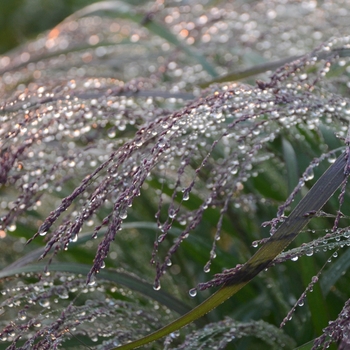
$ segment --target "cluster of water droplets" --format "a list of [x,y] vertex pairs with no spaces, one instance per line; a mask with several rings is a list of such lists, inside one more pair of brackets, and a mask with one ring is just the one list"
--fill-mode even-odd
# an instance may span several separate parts
[[[108,349],[130,340],[142,333],[146,334],[152,330],[159,328],[159,312],[163,318],[168,319],[171,311],[160,308],[158,304],[133,293],[131,290],[116,286],[109,282],[102,280],[92,286],[87,286],[85,276],[63,273],[56,273],[50,272],[40,277],[34,274],[21,274],[16,281],[9,282],[2,289],[0,297],[0,310],[1,314],[0,331],[0,339],[5,344],[11,344],[14,349],[21,343],[21,349],[34,349],[53,348],[60,346],[73,337],[78,341],[82,337],[87,337],[96,343],[97,348]],[[35,281],[29,284],[23,282],[29,278]],[[130,328],[138,331],[130,333]],[[120,300],[116,296],[120,296],[124,300]],[[24,283],[19,283],[19,279]]]
[[349,333],[349,314],[350,300],[348,300],[339,314],[337,318],[333,321],[329,321],[328,326],[323,329],[323,334],[314,340],[314,344],[312,350],[315,350],[321,348],[329,348],[332,343],[338,343],[340,347],[345,349],[349,346],[350,342]]
[[259,343],[263,342],[274,348],[291,348],[296,345],[291,338],[283,333],[283,331],[263,321],[239,322],[227,317],[222,321],[208,324],[204,328],[194,331],[187,335],[184,342],[178,346],[172,346],[170,341],[166,342],[166,349],[184,349],[192,350],[204,348],[218,350],[225,349],[229,343],[234,343],[244,337],[251,336],[257,338]]
[[[41,213],[47,216],[35,236],[43,236],[55,225],[49,237],[43,257],[54,247],[55,251],[68,248],[69,243],[77,240],[79,232],[92,221],[103,207],[111,211],[95,227],[93,237],[97,236],[102,227],[107,227],[107,233],[99,245],[88,281],[102,268],[116,234],[120,230],[134,199],[140,195],[142,187],[153,174],[161,184],[160,199],[156,218],[161,233],[155,242],[152,261],[156,266],[155,290],[160,288],[160,278],[171,264],[171,258],[181,243],[201,222],[204,212],[210,207],[221,207],[213,243],[204,271],[209,273],[212,260],[216,257],[216,246],[220,238],[223,219],[229,209],[247,211],[254,210],[257,199],[245,193],[245,183],[259,174],[259,164],[272,157],[266,148],[283,130],[289,131],[296,126],[312,132],[319,127],[321,112],[326,122],[347,120],[349,107],[347,101],[325,91],[322,82],[315,86],[339,55],[339,51],[330,52],[331,45],[348,42],[346,38],[341,41],[333,41],[304,57],[276,71],[268,83],[260,82],[255,86],[233,83],[206,89],[200,98],[171,113],[166,109],[184,101],[173,96],[166,98],[157,89],[157,82],[152,79],[139,79],[125,83],[109,78],[92,79],[85,78],[40,85],[31,83],[26,87],[20,85],[1,107],[2,162],[1,179],[6,191],[10,184],[19,190],[18,198],[3,206],[2,229],[9,228],[23,211],[36,209],[42,196],[61,191],[63,185],[76,183],[77,173],[81,182],[70,195],[66,196],[50,214],[43,208]],[[158,248],[175,222],[185,226],[161,262],[157,257]],[[296,191],[313,177],[314,162],[307,168]],[[189,211],[184,205],[194,195],[202,202],[197,209]],[[304,74],[312,66],[314,73]],[[165,188],[169,188],[170,196],[165,194]],[[60,217],[61,223],[56,225]]]

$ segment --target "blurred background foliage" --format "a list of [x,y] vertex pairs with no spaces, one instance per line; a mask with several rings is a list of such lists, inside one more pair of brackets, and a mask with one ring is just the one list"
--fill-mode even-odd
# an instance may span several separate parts
[[[282,131],[268,146],[273,158],[256,166],[259,176],[250,178],[245,185],[241,206],[231,205],[223,221],[221,239],[218,243],[217,256],[212,264],[210,275],[244,262],[257,250],[251,246],[251,242],[269,236],[268,228],[260,228],[261,223],[274,217],[277,209],[298,182],[308,164],[322,153],[343,147],[342,141],[334,135],[336,131],[344,134],[343,124],[328,120],[315,130],[306,122]],[[342,22],[347,15],[337,9],[331,11],[326,0],[319,9],[316,2],[301,1],[296,4],[307,14],[319,11],[320,17],[328,23],[324,26],[314,21],[314,27],[301,26],[310,17],[299,17],[300,32],[293,31],[293,11],[289,13],[291,21],[285,23],[285,31],[281,26],[273,32],[263,31],[258,40],[254,35],[255,26],[260,26],[254,20],[248,21],[247,12],[254,18],[261,18],[261,25],[270,28],[270,21],[274,21],[275,12],[259,13],[259,2],[250,2],[237,4],[237,31],[241,34],[235,46],[226,43],[232,39],[224,37],[228,27],[220,22],[217,31],[222,31],[225,42],[200,42],[199,47],[219,74],[228,74],[237,67],[244,68],[308,52],[319,44],[342,31]],[[150,305],[136,293],[140,290],[149,290],[154,277],[154,269],[149,263],[152,248],[158,228],[153,217],[157,210],[160,193],[168,196],[160,218],[165,221],[172,191],[159,171],[147,184],[140,198],[136,199],[125,223],[123,232],[106,260],[107,268],[124,268],[149,282],[133,285],[133,279],[123,280],[123,275],[109,270],[100,276],[110,283],[127,283],[133,292],[127,292],[108,286],[106,294],[112,299],[137,301],[149,310],[159,309],[158,304]],[[272,269],[258,277],[240,293],[209,314],[203,322],[223,320],[225,316],[243,322],[263,320],[277,327],[304,290],[333,252],[326,247],[324,251],[312,257],[303,256],[297,261],[289,261]],[[203,301],[212,291],[201,292],[193,299],[188,296],[188,290],[209,278],[202,269],[208,259],[220,212],[220,207],[211,207],[206,212],[201,223],[172,258],[172,265],[162,281],[162,289],[187,305],[176,304],[177,310],[169,311],[176,302],[164,293],[164,298],[157,301],[169,308],[162,311],[160,324],[168,322],[182,307],[181,312]],[[95,1],[14,0],[10,1],[0,0],[0,54],[11,50],[53,27],[74,12]],[[346,270],[350,260],[349,254],[344,254],[333,270],[325,271],[323,281],[324,291],[317,284],[309,295],[306,306],[300,308],[284,329],[300,346],[319,335],[330,319],[335,319],[348,297],[349,274]],[[29,218],[26,222],[18,221],[14,227],[10,227],[1,247],[1,268],[19,259],[20,264],[7,267],[12,276],[19,272],[29,272],[21,279],[30,285],[36,279],[30,274],[41,270],[35,265],[26,269],[27,262],[34,262],[43,251],[44,240],[36,239],[29,245],[24,244],[36,232],[38,225],[59,202],[61,198],[70,194],[78,184],[74,177],[65,182],[63,190],[46,194],[42,206],[27,213]],[[93,261],[98,242],[89,239],[92,232],[85,226],[79,241],[70,245],[68,250],[57,255],[55,268],[60,274],[58,279],[63,282],[65,273],[84,274]],[[192,93],[198,93],[198,86],[215,78],[208,70],[190,80],[191,74],[186,72],[188,60],[194,65],[193,74],[199,66],[195,56],[176,62],[178,52],[176,48],[160,63],[172,66],[159,80],[165,85],[174,82],[178,92],[183,86]],[[141,123],[138,119],[135,125],[127,125],[126,129],[116,129],[111,122],[102,120],[101,127],[92,137],[103,136],[119,145],[134,135]],[[332,225],[334,217],[322,217],[314,220],[294,246],[298,246],[315,238],[314,232],[324,234]],[[344,64],[329,72],[334,82],[327,87],[348,97],[347,79],[349,73]],[[248,336],[227,345],[227,349],[270,349],[270,345],[262,344],[261,340]],[[180,203],[187,210],[194,210],[201,202],[201,193],[192,193],[189,201]],[[185,105],[186,101],[163,101],[158,104],[167,111],[174,111]],[[112,66],[118,76],[128,81],[139,74],[131,69],[125,73],[122,64],[116,68]],[[249,211],[249,195],[255,198],[267,198],[267,204],[259,203],[254,210]],[[301,194],[327,169],[328,163],[323,163],[315,171],[315,179],[311,179]],[[125,1],[130,5],[144,5],[150,10],[156,1]],[[338,209],[338,201],[333,198],[327,205],[326,212],[335,213]],[[226,1],[202,1],[208,11]],[[225,146],[213,150],[212,158],[217,160],[223,157]],[[182,227],[176,221],[170,233],[172,238],[177,237]],[[77,340],[73,336],[63,344],[68,348],[77,348]],[[94,335],[82,339],[88,345],[102,344],[104,340],[91,341]],[[185,20],[178,25],[182,28],[173,32],[178,35],[186,26],[186,10],[181,10]],[[102,221],[109,211],[105,208],[95,217],[96,222]],[[166,28],[175,29],[161,15],[158,21]],[[211,35],[215,37],[215,23],[219,17],[214,10],[211,19],[214,23]],[[254,83],[257,75],[249,72],[244,82]],[[17,279],[6,280],[6,288],[18,286]],[[15,194],[6,188],[1,194],[15,199]],[[153,53],[146,41],[139,40],[147,48],[148,60]],[[173,244],[171,240],[163,242],[161,248],[165,251]],[[171,1],[172,6],[187,5],[187,1]],[[121,41],[120,52],[125,53],[125,62],[129,59],[129,51],[123,50]],[[201,185],[205,187],[208,174],[202,174]],[[280,48],[274,46],[273,35],[279,36],[275,41],[282,43]],[[328,282],[337,270],[336,284]],[[140,38],[147,37],[150,33],[141,31]],[[346,195],[344,207],[349,207],[350,201]],[[159,298],[151,290],[151,300]],[[151,34],[162,34],[157,27]],[[251,37],[244,37],[245,31],[250,31]],[[342,222],[345,227],[349,217],[345,217]],[[186,81],[179,89],[176,83]],[[61,77],[59,68],[54,74]],[[135,54],[135,60],[144,60]],[[140,27],[148,23],[139,21]],[[226,82],[235,76],[227,76]],[[256,11],[251,13],[249,5]],[[273,47],[270,53],[268,43]],[[279,10],[284,6],[282,0]],[[160,344],[151,346],[161,348]],[[227,56],[221,53],[227,51]]]
[[68,16],[82,7],[94,2],[87,0],[64,0],[60,1],[46,0],[16,0],[12,1],[2,0],[0,2],[0,53],[4,53],[33,38],[40,33],[52,28]]

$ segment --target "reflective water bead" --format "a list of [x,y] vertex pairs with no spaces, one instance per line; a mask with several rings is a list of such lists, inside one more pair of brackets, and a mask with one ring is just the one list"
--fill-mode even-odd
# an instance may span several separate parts
[[194,288],[189,290],[189,294],[191,297],[195,297],[197,294],[197,290],[198,289]]
[[161,289],[161,286],[159,281],[156,281],[153,286],[153,289],[157,291]]
[[93,275],[91,276],[90,277],[88,284],[90,286],[92,286],[96,284],[95,276]]
[[176,214],[176,210],[174,209],[170,209],[168,213],[170,219],[171,217],[171,219],[175,218]]
[[123,220],[127,218],[127,212],[128,211],[124,210],[120,212],[119,215],[120,219],[124,219]]
[[183,200],[185,201],[189,200],[189,191],[187,190],[185,190],[183,194]]
[[303,178],[306,182],[307,181],[312,180],[314,177],[314,172],[312,168],[309,169],[304,173]]

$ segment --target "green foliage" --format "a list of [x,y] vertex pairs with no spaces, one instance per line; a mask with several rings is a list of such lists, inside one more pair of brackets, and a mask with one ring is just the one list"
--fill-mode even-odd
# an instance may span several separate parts
[[[0,292],[0,349],[113,349],[133,341],[142,346],[152,331],[150,349],[222,349],[321,348],[338,341],[344,349],[348,343],[348,290],[349,240],[347,178],[349,171],[349,37],[344,37],[348,24],[346,4],[244,1],[105,1],[94,3],[90,1],[42,2],[21,1],[1,4],[0,51],[10,48],[10,41],[25,44],[0,57]],[[30,26],[30,37],[50,27],[49,31],[26,43],[22,36]],[[26,17],[35,8],[45,9],[45,16],[36,11]],[[187,325],[213,308],[209,314]]]

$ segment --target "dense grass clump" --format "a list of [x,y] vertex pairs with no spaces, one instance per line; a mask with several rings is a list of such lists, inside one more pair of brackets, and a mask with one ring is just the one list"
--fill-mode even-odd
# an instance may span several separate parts
[[[348,275],[350,235],[347,184],[350,171],[349,95],[350,37],[344,37],[343,7],[327,4],[306,3],[220,2],[215,7],[190,1],[185,4],[144,2],[134,7],[126,2],[104,1],[83,8],[49,31],[0,59],[0,225],[1,249],[0,349],[55,349],[62,348],[131,349],[142,345],[158,349],[251,349],[292,348],[305,344],[304,348],[324,348],[337,341],[344,350],[348,345]],[[289,26],[287,19],[292,19],[301,25]],[[314,25],[322,21],[322,32]]]

